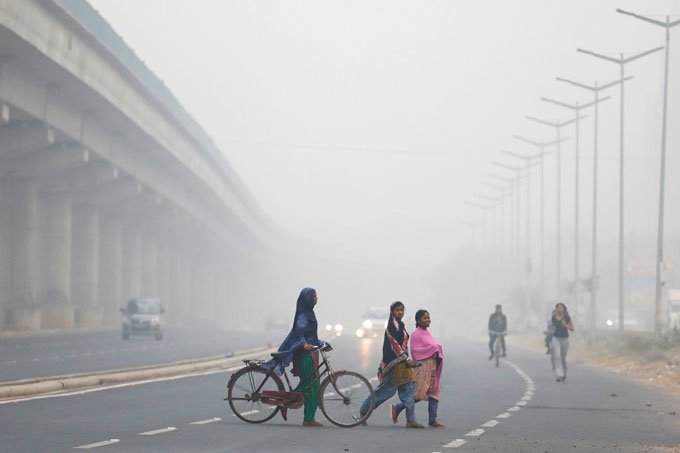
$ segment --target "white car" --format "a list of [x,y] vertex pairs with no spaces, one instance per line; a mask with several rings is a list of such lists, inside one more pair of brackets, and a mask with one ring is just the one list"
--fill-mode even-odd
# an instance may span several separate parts
[[356,329],[356,336],[360,338],[377,338],[382,335],[387,325],[390,314],[388,308],[384,307],[371,307],[362,316],[364,320],[363,321],[360,328]]

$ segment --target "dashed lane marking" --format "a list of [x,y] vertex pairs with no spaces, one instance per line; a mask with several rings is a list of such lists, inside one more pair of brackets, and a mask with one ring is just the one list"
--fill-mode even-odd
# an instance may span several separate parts
[[490,420],[480,426],[487,427],[494,427],[500,423],[496,420]]
[[446,448],[457,448],[463,446],[465,443],[466,445],[466,441],[462,439],[457,439],[443,446]]
[[217,417],[209,419],[208,419],[192,422],[189,424],[196,425],[202,425],[216,422],[221,421],[221,418]]
[[520,410],[520,407],[516,406],[513,406],[509,408],[506,410],[509,412],[516,412]]
[[484,434],[485,430],[480,428],[478,429],[477,429],[470,431],[463,436],[467,437],[478,437]]
[[[257,410],[250,410],[252,411],[248,411],[241,413],[242,416],[246,416],[255,414],[260,412]],[[232,416],[236,417],[236,414],[232,414]]]
[[177,430],[177,428],[175,427],[166,427],[168,428],[164,428],[145,432],[139,433],[138,435],[150,436],[160,434]]
[[521,400],[522,401],[527,401],[531,400],[532,397],[530,396],[526,396],[526,395],[522,397]]
[[93,443],[74,447],[72,448],[77,449],[89,449],[113,444],[120,442],[120,440],[118,439],[110,439],[110,440]]
[[527,402],[525,401],[519,401],[514,405],[519,406],[526,406],[527,404]]
[[508,412],[505,412],[496,416],[497,419],[506,419],[510,417],[512,415]]

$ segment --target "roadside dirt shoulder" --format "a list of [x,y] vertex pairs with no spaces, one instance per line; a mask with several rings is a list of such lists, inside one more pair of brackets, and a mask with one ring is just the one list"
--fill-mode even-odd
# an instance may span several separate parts
[[[620,336],[617,332],[598,333],[595,339],[578,335],[571,336],[569,358],[575,362],[588,366],[607,369],[612,373],[625,377],[664,388],[676,396],[680,396],[680,335],[676,333],[657,338],[652,335],[640,333],[626,333]],[[524,335],[513,338],[517,343],[523,347],[533,350],[545,352],[542,336],[534,336]]]

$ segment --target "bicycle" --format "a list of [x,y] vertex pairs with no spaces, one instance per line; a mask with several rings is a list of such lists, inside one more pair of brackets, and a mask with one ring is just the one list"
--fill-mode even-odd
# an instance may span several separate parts
[[[346,370],[334,371],[328,359],[327,353],[333,348],[327,343],[322,346],[313,348],[310,352],[318,351],[322,359],[319,364],[306,379],[301,379],[297,389],[293,389],[285,369],[283,373],[288,389],[287,391],[275,370],[280,366],[282,360],[290,351],[273,352],[274,367],[263,367],[264,360],[243,360],[245,366],[230,377],[227,386],[227,397],[223,399],[228,402],[231,409],[238,418],[249,423],[262,423],[271,419],[280,411],[283,419],[287,420],[287,409],[298,409],[304,405],[304,394],[314,383],[316,379],[320,381],[325,377],[321,383],[318,394],[318,405],[325,417],[332,423],[340,427],[355,427],[368,419],[375,404],[375,393],[368,379],[358,373]],[[371,399],[370,410],[362,417],[359,410],[362,403],[369,395]]]
[[502,345],[501,343],[504,336],[507,335],[507,331],[503,332],[499,332],[489,331],[489,335],[495,335],[494,345],[493,350],[494,351],[495,367],[498,368],[501,355]]

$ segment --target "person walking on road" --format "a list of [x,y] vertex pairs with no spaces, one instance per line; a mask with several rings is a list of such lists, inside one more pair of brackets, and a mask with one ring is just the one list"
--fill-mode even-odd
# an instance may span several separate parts
[[[410,339],[411,353],[414,360],[422,362],[422,366],[414,368],[416,386],[415,397],[415,402],[428,400],[429,427],[444,428],[445,425],[437,421],[438,406],[440,398],[440,384],[443,362],[443,353],[442,346],[433,337],[428,329],[431,323],[429,311],[421,309],[416,312],[415,318],[417,326]],[[399,415],[406,407],[402,402],[395,406],[391,406],[391,411],[393,423],[397,424]]]
[[503,334],[500,338],[502,350],[502,357],[506,357],[506,348],[504,334],[507,330],[507,319],[505,315],[502,311],[502,306],[498,303],[495,307],[495,312],[490,315],[488,323],[489,337],[489,347],[490,353],[489,360],[492,360],[494,356],[494,344],[498,335]]
[[[304,288],[299,295],[292,329],[280,346],[278,352],[288,351],[289,353],[280,364],[284,367],[293,362],[292,375],[300,377],[300,382],[305,382],[318,366],[318,352],[309,352],[316,346],[320,346],[324,344],[318,337],[318,323],[313,309],[318,302],[317,292],[312,288]],[[317,376],[313,383],[303,395],[304,399],[304,412],[303,427],[319,427],[323,425],[315,420],[318,403],[318,393],[320,384]]]
[[568,313],[567,308],[562,302],[556,304],[554,314],[551,319],[552,326],[553,330],[552,347],[555,360],[555,364],[556,378],[557,382],[564,382],[566,379],[567,364],[566,359],[569,347],[569,331],[574,331],[574,325]]
[[[378,373],[379,384],[375,390],[375,409],[398,392],[399,398],[404,405],[407,420],[406,427],[411,428],[424,428],[422,424],[417,423],[414,408],[414,396],[416,387],[412,367],[416,364],[409,356],[408,350],[409,336],[402,321],[405,309],[404,304],[397,300],[390,307],[390,315],[384,336],[382,361],[379,366]],[[370,410],[371,398],[369,397],[361,404],[360,413],[363,417]]]

